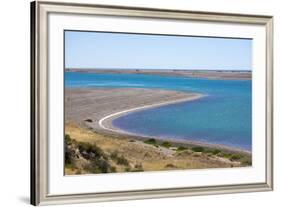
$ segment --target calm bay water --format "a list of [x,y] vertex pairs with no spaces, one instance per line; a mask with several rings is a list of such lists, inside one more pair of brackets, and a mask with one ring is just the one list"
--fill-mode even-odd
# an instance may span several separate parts
[[252,103],[251,99],[252,95],[252,84],[251,80],[214,80],[194,78],[153,75],[129,74],[107,74],[89,73],[65,72],[65,87],[111,87],[134,88],[157,88],[173,90],[199,92],[207,95],[207,96],[197,100],[179,103],[131,113],[113,120],[113,125],[119,128],[132,133],[157,137],[173,139],[174,138],[192,140],[237,147],[244,149],[251,150],[252,142],[252,119]]

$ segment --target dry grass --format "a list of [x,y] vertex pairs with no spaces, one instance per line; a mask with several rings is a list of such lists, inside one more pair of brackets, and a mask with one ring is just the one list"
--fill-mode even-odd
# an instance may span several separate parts
[[[99,134],[87,129],[85,129],[73,123],[69,123],[65,125],[66,134],[69,134],[72,139],[78,142],[86,142],[97,146],[102,149],[105,154],[110,158],[108,161],[116,170],[116,172],[141,171],[175,170],[176,169],[191,169],[214,168],[220,168],[241,166],[241,163],[236,161],[232,161],[226,158],[219,157],[215,155],[211,155],[207,153],[199,152],[195,152],[190,149],[179,151],[164,147],[151,145],[138,140],[131,140],[127,138],[115,137]],[[66,166],[65,174],[85,174],[90,172],[83,168],[83,167],[87,160],[80,158],[76,160],[78,167],[72,167]],[[118,155],[118,159],[121,157],[128,161],[127,165],[121,162],[116,162],[116,158],[113,158],[114,153]]]

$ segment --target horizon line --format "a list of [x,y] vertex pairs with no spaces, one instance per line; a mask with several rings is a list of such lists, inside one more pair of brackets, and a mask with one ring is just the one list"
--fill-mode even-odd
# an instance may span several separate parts
[[171,69],[165,68],[161,69],[157,68],[158,69],[148,68],[77,68],[73,67],[69,68],[70,67],[64,67],[65,70],[159,70],[182,71],[252,71],[252,69]]

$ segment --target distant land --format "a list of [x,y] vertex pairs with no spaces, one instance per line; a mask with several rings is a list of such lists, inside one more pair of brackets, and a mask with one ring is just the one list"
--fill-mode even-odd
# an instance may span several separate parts
[[180,69],[182,70],[176,69],[96,69],[82,68],[76,69],[72,68],[68,68],[64,71],[71,72],[96,73],[103,73],[124,74],[147,74],[152,75],[183,76],[197,78],[219,79],[248,80],[252,78],[252,72],[248,70],[198,70]]

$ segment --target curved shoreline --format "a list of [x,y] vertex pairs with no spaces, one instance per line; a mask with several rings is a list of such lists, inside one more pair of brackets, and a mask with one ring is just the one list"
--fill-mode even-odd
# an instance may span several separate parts
[[145,139],[154,138],[161,141],[169,141],[178,144],[183,144],[199,146],[210,148],[216,148],[225,150],[233,152],[237,152],[242,153],[251,154],[251,151],[244,149],[243,149],[236,147],[229,146],[221,144],[214,144],[206,142],[190,140],[180,139],[170,139],[162,137],[146,136],[141,134],[137,134],[126,131],[113,126],[112,121],[118,118],[126,115],[130,113],[159,107],[167,105],[177,104],[178,103],[191,101],[199,99],[208,96],[206,95],[197,93],[192,97],[159,103],[146,105],[146,106],[137,107],[113,113],[106,116],[100,119],[98,122],[99,127],[104,130],[108,132],[115,133],[119,135],[124,135],[129,136],[134,138],[138,138]]
[[[183,102],[188,101],[199,99],[206,96],[206,95],[201,94],[197,93],[194,93],[193,97],[190,97],[176,100],[163,102],[154,104],[150,104],[145,106],[137,107],[121,111],[110,114],[100,119],[98,122],[99,125],[102,129],[107,130],[118,133],[124,133],[130,135],[132,135],[130,133],[113,127],[112,122],[113,120],[122,116],[124,116],[132,112],[141,111],[147,109],[155,108],[158,107],[166,105],[174,104]],[[105,125],[104,123],[105,121]]]

